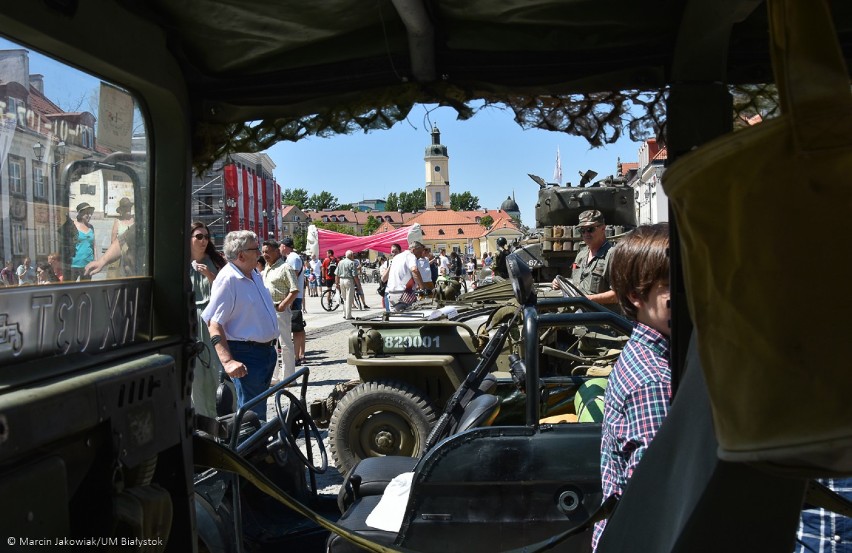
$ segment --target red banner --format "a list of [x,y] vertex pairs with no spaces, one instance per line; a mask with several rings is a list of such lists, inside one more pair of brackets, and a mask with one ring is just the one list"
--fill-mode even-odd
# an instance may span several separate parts
[[237,173],[237,167],[233,164],[229,164],[224,167],[224,196],[223,200],[224,204],[225,232],[227,233],[238,229],[238,213],[236,200],[239,196]]

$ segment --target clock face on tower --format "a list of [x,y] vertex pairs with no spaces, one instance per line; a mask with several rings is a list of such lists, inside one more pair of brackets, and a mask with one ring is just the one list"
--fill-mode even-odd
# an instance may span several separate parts
[[436,147],[434,148],[433,149],[433,154],[438,155],[440,155],[441,151],[440,148]]
[[440,166],[435,166],[434,170],[437,172],[440,172]]

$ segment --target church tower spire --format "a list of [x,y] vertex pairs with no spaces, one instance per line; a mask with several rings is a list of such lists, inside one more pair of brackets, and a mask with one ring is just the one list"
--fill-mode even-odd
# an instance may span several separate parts
[[436,125],[431,129],[432,143],[426,147],[424,160],[426,176],[426,210],[449,209],[450,203],[448,160],[447,148],[440,143],[440,131]]

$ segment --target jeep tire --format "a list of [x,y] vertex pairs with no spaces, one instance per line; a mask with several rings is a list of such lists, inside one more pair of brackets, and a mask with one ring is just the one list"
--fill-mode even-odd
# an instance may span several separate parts
[[332,414],[329,427],[329,445],[337,470],[343,475],[363,458],[393,455],[416,457],[421,455],[428,436],[436,420],[436,414],[428,397],[416,388],[402,383],[390,381],[365,382],[345,394]]

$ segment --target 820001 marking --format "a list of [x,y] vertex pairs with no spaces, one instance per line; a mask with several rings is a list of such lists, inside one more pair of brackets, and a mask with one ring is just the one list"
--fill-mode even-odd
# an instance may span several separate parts
[[440,337],[424,336],[388,336],[384,338],[384,349],[422,348],[431,348],[440,349]]

